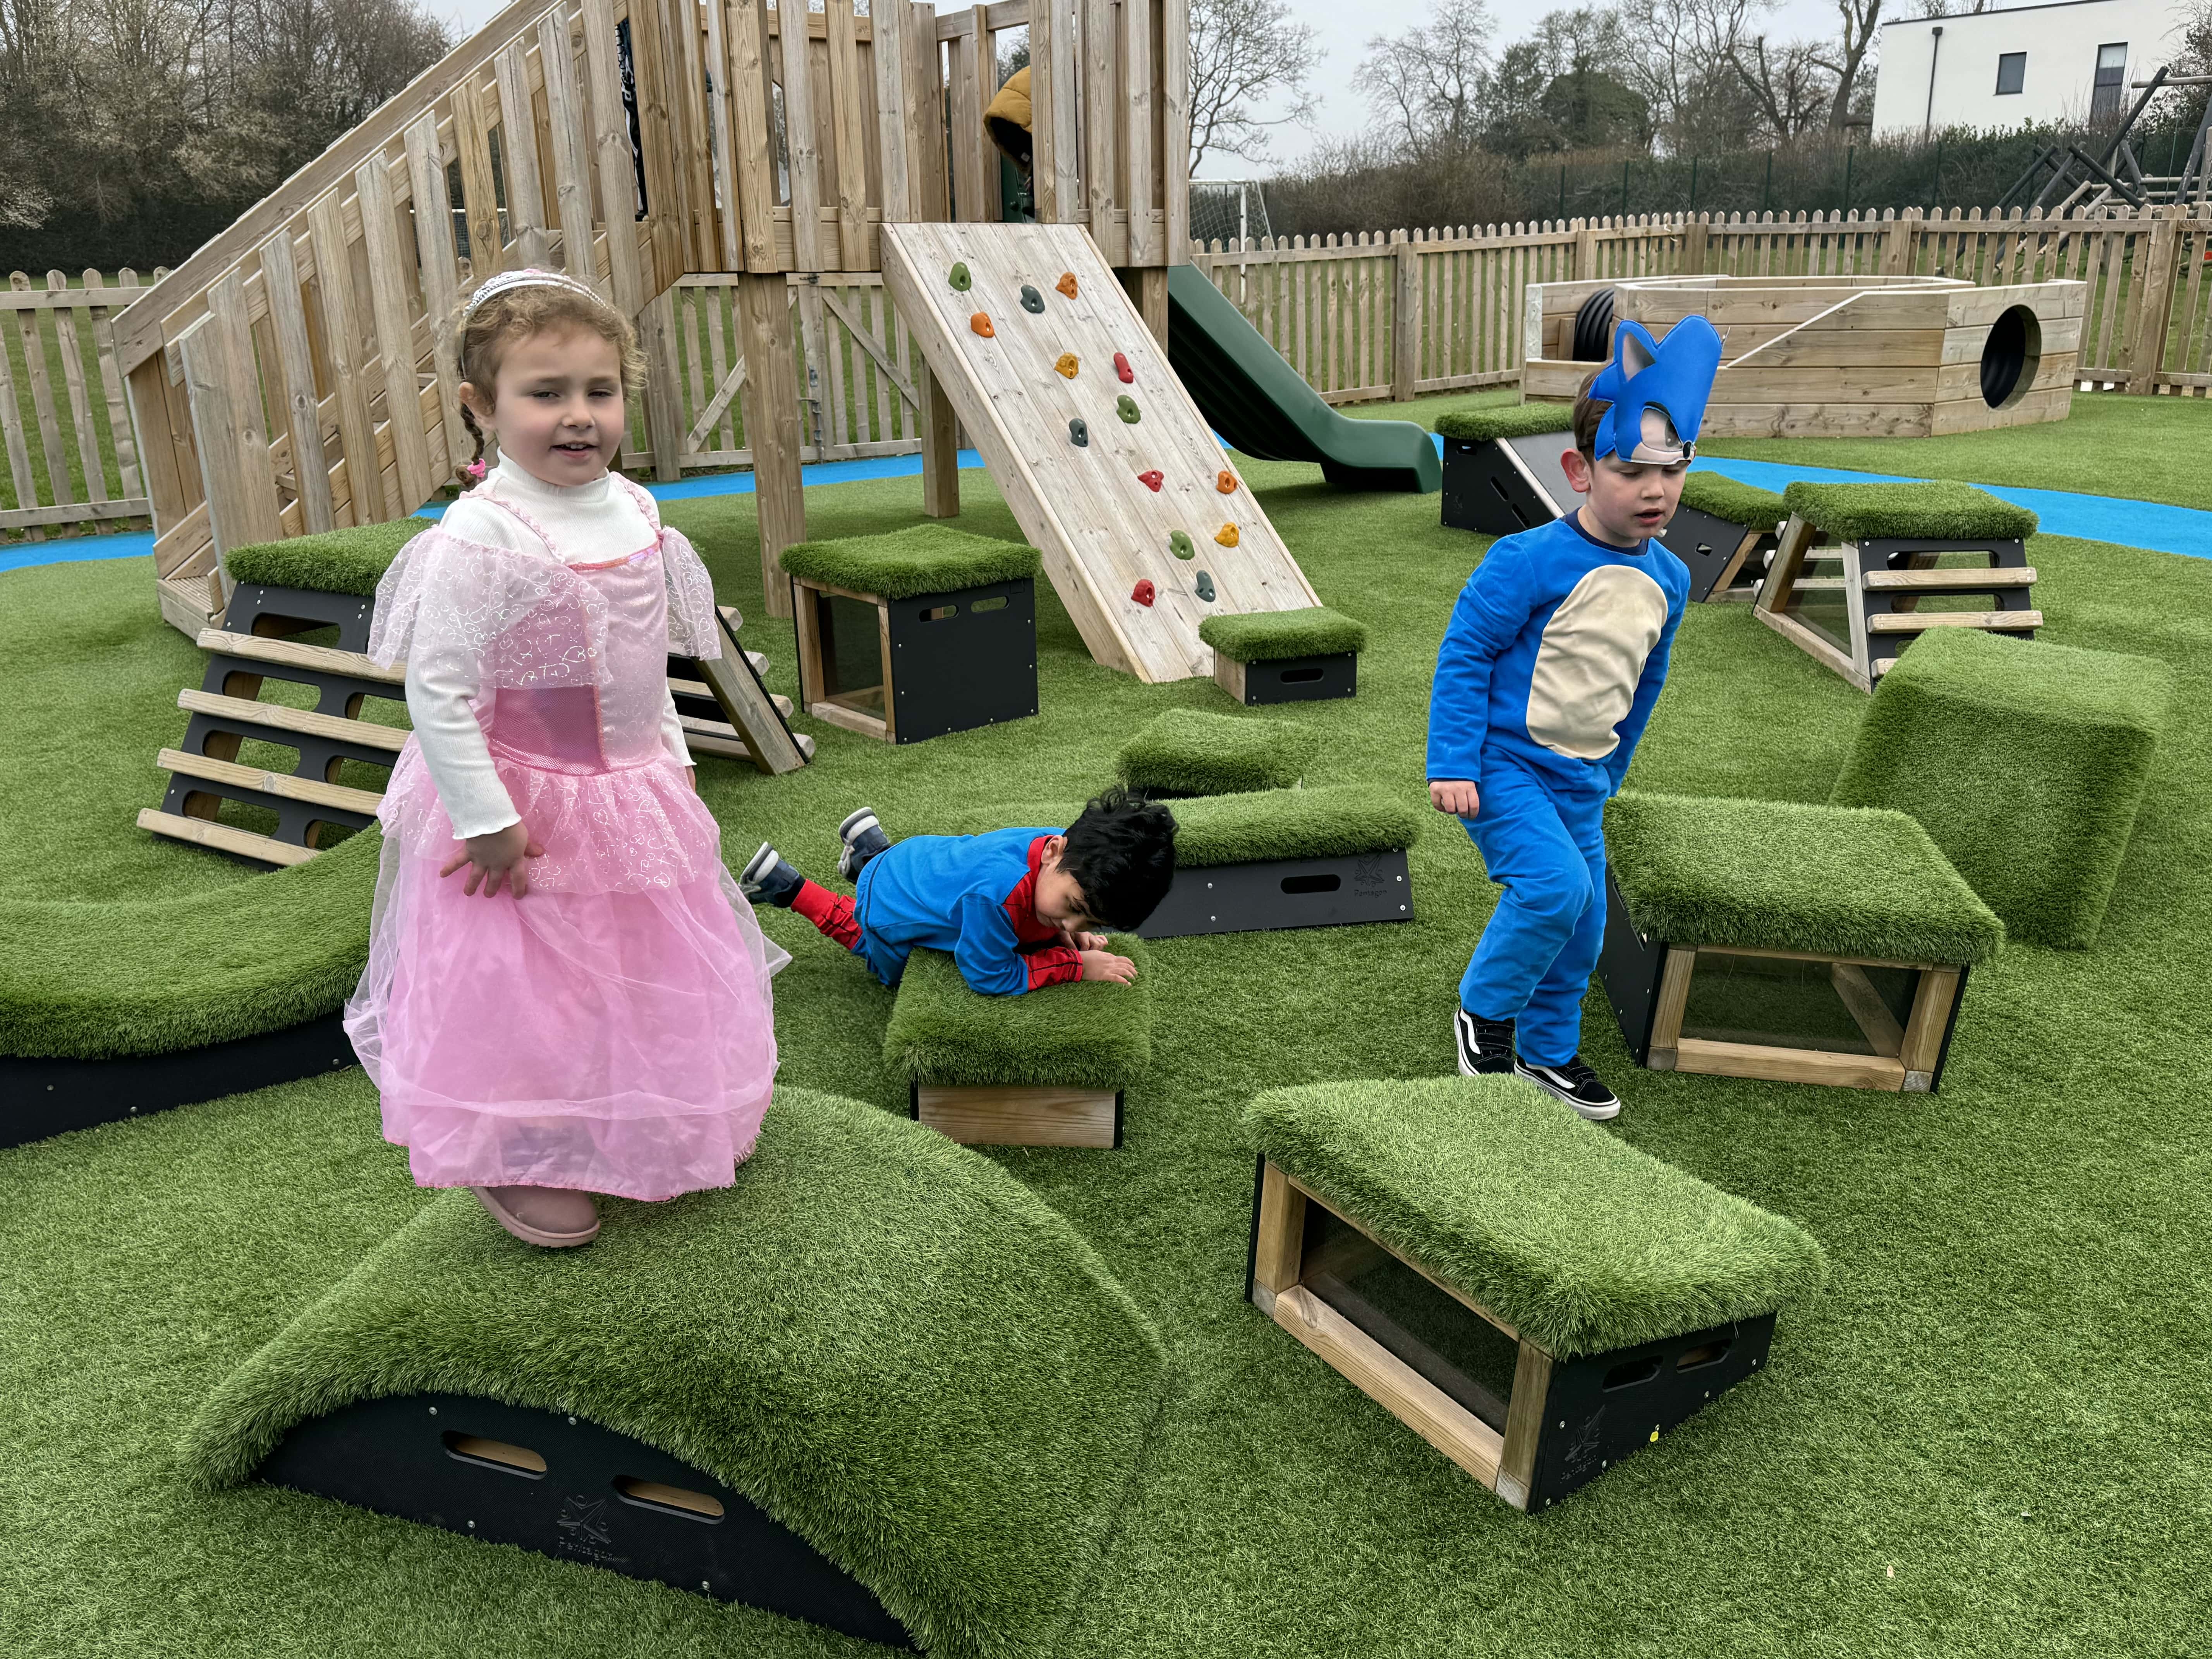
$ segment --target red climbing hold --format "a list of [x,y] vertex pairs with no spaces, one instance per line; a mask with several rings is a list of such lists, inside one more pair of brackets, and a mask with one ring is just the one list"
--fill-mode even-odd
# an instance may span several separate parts
[[1140,579],[1136,584],[1131,596],[1133,602],[1149,607],[1155,603],[1156,592],[1154,584],[1150,579]]
[[1160,492],[1164,484],[1164,472],[1156,469],[1140,472],[1138,476],[1140,482],[1154,493]]
[[1113,357],[1113,362],[1119,380],[1125,384],[1133,384],[1133,372],[1125,354],[1117,351]]

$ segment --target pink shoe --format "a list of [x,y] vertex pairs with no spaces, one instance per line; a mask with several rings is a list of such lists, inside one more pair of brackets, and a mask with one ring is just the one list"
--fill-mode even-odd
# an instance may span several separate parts
[[544,1248],[564,1248],[585,1245],[598,1237],[600,1223],[590,1194],[579,1190],[529,1186],[477,1187],[470,1188],[503,1229],[525,1242]]

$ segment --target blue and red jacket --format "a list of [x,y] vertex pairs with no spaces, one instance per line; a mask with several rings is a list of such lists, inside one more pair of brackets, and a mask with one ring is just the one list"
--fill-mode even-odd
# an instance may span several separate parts
[[1035,890],[1044,842],[1059,830],[1018,827],[972,836],[918,836],[899,840],[868,861],[858,879],[855,911],[863,933],[857,949],[884,984],[896,985],[911,950],[920,945],[951,953],[968,986],[982,994],[1012,994],[1081,978],[1080,956],[1052,925],[1038,921],[1034,909]]

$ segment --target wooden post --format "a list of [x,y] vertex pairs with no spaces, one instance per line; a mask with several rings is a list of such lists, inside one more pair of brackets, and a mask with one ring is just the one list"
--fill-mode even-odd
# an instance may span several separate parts
[[280,538],[282,529],[241,278],[234,269],[210,286],[209,312],[179,338],[218,573],[210,592],[217,607],[228,598],[231,584],[219,561],[231,548]]
[[2148,395],[2155,392],[2168,330],[2180,244],[2177,224],[2169,210],[2155,207],[2148,210],[2154,216],[2142,291],[2130,353],[2129,374],[2124,390],[2132,394]]
[[647,305],[639,319],[641,342],[649,366],[643,397],[656,480],[668,483],[680,478],[686,433],[678,383],[678,369],[674,312],[674,289],[664,291]]
[[1118,269],[1115,274],[1155,339],[1164,350],[1168,344],[1169,318],[1167,271],[1164,266]]
[[[1189,167],[1189,35],[1188,0],[1162,0],[1161,54],[1157,75],[1160,104],[1164,234],[1161,264],[1170,265],[1188,262],[1189,236],[1188,182]],[[1166,338],[1164,325],[1158,336],[1164,345]]]
[[797,386],[793,362],[788,288],[781,274],[747,275],[734,279],[738,319],[749,373],[741,392],[745,429],[753,459],[764,599],[769,616],[786,617],[792,616],[789,586],[778,562],[781,549],[805,539],[805,515],[801,474]]
[[925,515],[933,518],[956,518],[960,511],[957,466],[958,426],[952,404],[925,362],[920,365],[917,389],[921,396]]
[[1678,274],[1699,275],[1705,271],[1709,236],[1709,225],[1705,216],[1699,215],[1690,218],[1684,226],[1680,263]]
[[1424,327],[1419,283],[1419,252],[1403,230],[1393,234],[1396,240],[1393,313],[1393,357],[1390,395],[1394,401],[1408,401],[1415,395],[1422,331]]
[[1598,268],[1599,254],[1595,227],[1590,221],[1577,221],[1573,275],[1577,281],[1595,280],[1600,274]]
[[1914,269],[1913,240],[1920,216],[1918,210],[1908,208],[1903,215],[1885,223],[1881,264],[1881,274],[1887,276],[1908,275]]

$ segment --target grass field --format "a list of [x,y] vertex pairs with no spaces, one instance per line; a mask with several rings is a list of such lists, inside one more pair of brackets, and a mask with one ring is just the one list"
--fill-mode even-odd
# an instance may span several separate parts
[[[2212,736],[2186,716],[2161,749],[2098,948],[2080,953],[2014,945],[1971,978],[1942,1095],[1904,1097],[1634,1071],[1597,995],[1586,1005],[1586,1052],[1628,1103],[1610,1133],[1807,1228],[1832,1264],[1828,1287],[1783,1313],[1771,1370],[1539,1521],[1508,1510],[1241,1300],[1253,1166],[1238,1115],[1261,1090],[1336,1079],[1447,1076],[1455,982],[1495,894],[1464,834],[1434,817],[1412,852],[1416,919],[1405,925],[1158,941],[1149,951],[1154,1063],[1129,1095],[1123,1150],[993,1153],[1091,1242],[1166,1337],[1176,1390],[1101,1579],[1060,1650],[1069,1659],[1486,1656],[1560,1659],[1655,1656],[2174,1656],[2202,1651],[2203,1546],[2212,1527],[2212,1288],[2202,1266],[2212,1155],[2197,1124],[2212,1087]],[[378,1134],[374,1096],[355,1072],[0,1153],[1,1630],[43,1656],[558,1656],[859,1654],[857,1645],[756,1613],[266,1489],[198,1495],[173,1451],[185,1423],[221,1380],[428,1201]],[[241,871],[136,831],[199,653],[155,620],[144,560],[0,574],[0,650],[11,698],[0,735],[0,895],[65,901],[240,884]],[[1116,744],[1163,709],[1229,708],[1210,681],[1150,688],[1091,665],[1056,600],[1040,591],[1040,716],[902,749],[817,726],[817,763],[780,781],[710,759],[699,777],[733,860],[768,837],[810,869],[829,865],[840,816],[870,803],[891,830],[983,802],[1074,799],[1111,777]],[[1370,624],[1358,699],[1295,708],[1325,738],[1307,784],[1363,783],[1420,802],[1426,685],[1450,602],[1485,544],[1438,526],[1437,498],[1334,493],[1307,467],[1242,464],[1326,603]],[[1825,800],[1864,699],[1737,607],[1693,607],[1631,782],[1645,790]],[[2188,711],[2212,699],[2212,563],[2043,537],[2032,548],[2051,640],[2166,659]],[[880,1055],[891,996],[793,915],[763,922],[794,957],[775,986],[783,1080],[902,1110],[907,1087]],[[2139,476],[2123,411],[2161,456],[2212,435],[2212,410],[2084,398],[2069,426],[1992,436],[2049,448],[2032,483],[2112,489]],[[762,617],[750,497],[673,504],[783,690],[793,678],[790,629]],[[914,521],[918,479],[810,491],[810,533],[853,536]],[[980,473],[965,473],[963,529],[1012,538],[1014,523]],[[2142,465],[2141,491],[2212,497],[2201,467]]]

